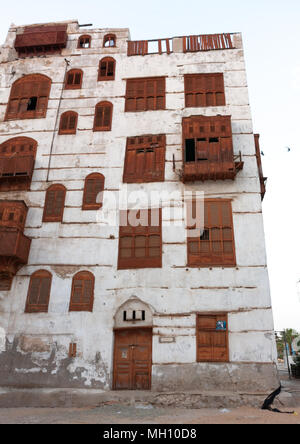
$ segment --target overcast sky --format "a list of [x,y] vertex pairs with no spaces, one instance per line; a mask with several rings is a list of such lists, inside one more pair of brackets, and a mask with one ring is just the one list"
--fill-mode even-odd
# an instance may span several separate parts
[[[250,1],[232,0],[215,0],[211,2],[200,0],[152,0],[147,2],[139,0],[83,0],[52,0],[48,2],[29,0],[15,0],[7,3],[2,0],[0,20],[0,42],[4,42],[10,23],[18,25],[77,19],[81,24],[92,23],[94,28],[119,27],[129,27],[132,39],[151,39],[184,35],[229,32],[243,32],[250,98],[255,132],[261,133],[261,147],[265,155],[263,159],[264,174],[269,177],[266,197],[263,205],[269,270],[275,323],[275,328],[279,329],[291,327],[300,330],[300,293],[297,294],[297,281],[300,277],[300,207],[299,203],[300,183],[300,144],[299,140],[300,70],[300,0],[254,0]],[[289,153],[287,147],[292,148]]]

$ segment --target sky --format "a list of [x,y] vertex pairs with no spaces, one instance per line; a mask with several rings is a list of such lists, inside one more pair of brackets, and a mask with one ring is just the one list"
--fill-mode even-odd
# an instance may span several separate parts
[[300,0],[253,0],[249,1],[233,0],[215,0],[211,2],[200,0],[153,0],[149,1],[135,0],[98,1],[94,0],[53,0],[49,3],[30,0],[15,0],[9,3],[2,0],[0,20],[0,42],[4,42],[10,23],[18,25],[77,19],[80,24],[92,23],[94,28],[130,28],[132,40],[163,38],[184,35],[230,32],[242,32],[244,44],[250,99],[255,133],[260,133],[264,175],[268,177],[267,192],[263,206],[269,273],[275,325],[275,329],[292,328],[300,330],[300,283],[297,288],[297,282],[300,278],[300,238],[299,234],[300,222],[300,142],[299,138],[300,74]]

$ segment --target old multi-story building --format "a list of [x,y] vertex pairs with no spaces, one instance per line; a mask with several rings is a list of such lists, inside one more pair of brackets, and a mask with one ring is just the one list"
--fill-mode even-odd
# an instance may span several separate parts
[[[236,393],[249,392],[267,393],[278,387],[273,321],[265,249],[261,199],[265,191],[260,159],[259,136],[253,134],[241,34],[229,34],[189,36],[149,41],[131,41],[128,29],[82,29],[76,21],[10,28],[1,52],[0,149],[0,328],[5,339],[0,347],[0,385],[19,387],[62,387],[167,391],[196,391],[223,390]],[[141,219],[143,224],[133,224],[132,219]]]

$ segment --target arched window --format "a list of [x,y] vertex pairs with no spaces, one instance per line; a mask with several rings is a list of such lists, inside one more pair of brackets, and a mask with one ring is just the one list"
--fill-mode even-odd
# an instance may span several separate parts
[[45,270],[39,270],[32,275],[30,281],[27,298],[25,312],[27,313],[44,312],[48,312],[48,308],[50,296],[52,277],[51,273]]
[[91,36],[89,35],[82,35],[78,40],[78,49],[87,49],[91,47]]
[[116,63],[114,59],[109,57],[108,57],[101,59],[99,66],[98,81],[109,80],[114,80],[115,78],[115,67]]
[[109,34],[105,36],[103,42],[103,47],[116,47],[116,36],[113,34]]
[[69,311],[93,311],[94,293],[94,283],[95,279],[93,274],[87,271],[83,271],[78,273],[73,277],[71,297]]
[[83,76],[83,71],[79,69],[74,69],[69,71],[68,71],[66,75],[65,88],[66,89],[81,89]]
[[44,118],[46,115],[48,102],[51,86],[51,79],[41,74],[34,74],[25,76],[15,82],[12,86],[6,113],[5,120],[29,119],[38,118]]
[[66,189],[63,185],[57,184],[49,187],[46,192],[45,204],[43,218],[43,222],[62,222],[63,218],[64,206],[65,203]]
[[105,179],[103,175],[99,173],[93,173],[86,177],[83,197],[83,201],[82,210],[97,210],[101,208],[103,204],[103,195]]
[[93,130],[96,131],[109,131],[111,130],[112,120],[113,104],[109,102],[101,102],[96,105],[95,112],[94,126]]
[[4,142],[0,146],[0,191],[9,191],[28,190],[30,187],[34,166],[37,147],[37,142],[33,139],[25,137],[17,137]]
[[61,115],[60,123],[59,132],[60,135],[69,134],[76,134],[78,115],[76,112],[71,111],[67,111]]

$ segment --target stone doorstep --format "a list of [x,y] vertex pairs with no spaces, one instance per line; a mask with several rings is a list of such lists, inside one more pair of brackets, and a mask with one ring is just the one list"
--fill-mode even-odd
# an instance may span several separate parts
[[270,394],[262,393],[215,392],[211,391],[207,392],[187,391],[189,392],[162,392],[140,391],[107,391],[92,389],[47,389],[49,388],[29,389],[0,388],[0,408],[16,408],[20,407],[43,408],[76,408],[89,407],[94,408],[107,405],[121,404],[124,405],[151,405],[159,407],[179,407],[195,409],[198,408],[231,408],[243,406],[255,407],[260,408],[266,398]]

